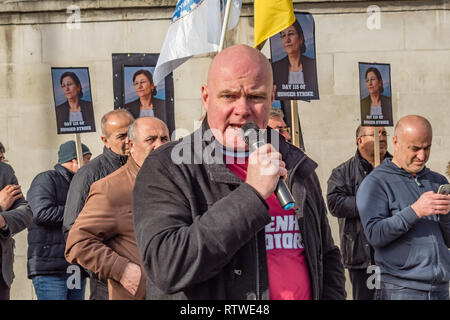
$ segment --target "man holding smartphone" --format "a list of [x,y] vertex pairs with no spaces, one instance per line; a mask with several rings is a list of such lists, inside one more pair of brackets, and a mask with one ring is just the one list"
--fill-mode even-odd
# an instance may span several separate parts
[[436,193],[440,185],[449,183],[444,176],[432,171],[425,166],[430,154],[432,139],[432,128],[428,120],[420,116],[408,115],[399,120],[395,128],[395,136],[393,137],[394,157],[386,160],[374,170],[362,183],[357,193],[357,205],[366,237],[375,250],[375,262],[380,272],[380,280],[375,299],[384,300],[449,300],[450,262],[450,214],[450,195]]

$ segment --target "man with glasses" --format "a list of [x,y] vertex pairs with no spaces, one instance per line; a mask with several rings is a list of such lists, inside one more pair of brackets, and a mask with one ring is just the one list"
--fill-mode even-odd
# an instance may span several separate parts
[[277,130],[286,140],[286,141],[290,141],[291,139],[290,130],[287,126],[284,120],[284,114],[282,110],[277,108],[272,108],[269,115],[269,119],[268,126],[273,129]]
[[[365,177],[372,171],[375,166],[374,141],[374,127],[360,126],[356,129],[356,138],[357,150],[354,156],[334,169],[328,181],[327,200],[330,213],[334,216],[338,218],[339,226],[340,238],[344,267],[348,269],[351,283],[352,283],[353,300],[372,300],[374,297],[374,290],[368,289],[367,280],[371,274],[367,274],[367,269],[373,262],[373,250],[370,246],[364,234],[356,203],[356,193],[359,186]],[[387,134],[384,128],[379,127],[380,161],[392,157],[387,151]]]

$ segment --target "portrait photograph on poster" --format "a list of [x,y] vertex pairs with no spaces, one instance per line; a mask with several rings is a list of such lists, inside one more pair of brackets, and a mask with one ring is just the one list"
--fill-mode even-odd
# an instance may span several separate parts
[[392,99],[390,68],[390,64],[359,62],[360,101],[361,115],[361,125],[366,126],[393,126]]
[[87,132],[95,132],[96,130],[90,82],[89,71],[87,67],[73,68],[62,68],[52,67],[51,70],[55,107],[57,130],[58,134],[80,133]]
[[163,82],[156,87],[153,80],[153,74],[156,64],[158,58],[158,54],[133,54],[113,54],[113,72],[114,104],[114,108],[125,108],[136,118],[144,116],[154,116],[164,121],[169,129],[169,133],[172,133],[175,128],[174,121],[174,106],[172,73]]
[[276,94],[275,98],[281,100],[303,100],[307,101],[319,99],[319,94],[317,78],[314,19],[310,13],[295,12],[296,21],[293,24],[284,30],[270,38],[270,45],[271,59],[274,77],[274,83],[276,86]]

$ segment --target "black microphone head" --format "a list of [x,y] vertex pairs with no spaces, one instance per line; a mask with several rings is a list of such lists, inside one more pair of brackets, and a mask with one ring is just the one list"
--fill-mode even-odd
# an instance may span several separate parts
[[254,123],[250,122],[243,125],[242,128],[241,127],[244,142],[248,145],[250,145],[251,141],[250,142],[251,136],[253,139],[256,138],[259,132],[259,127]]

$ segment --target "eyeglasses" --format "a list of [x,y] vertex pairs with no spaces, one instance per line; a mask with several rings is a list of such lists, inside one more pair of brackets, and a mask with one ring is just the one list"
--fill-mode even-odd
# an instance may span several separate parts
[[[385,131],[383,131],[378,134],[381,135],[385,137],[389,136],[387,132]],[[372,136],[373,138],[374,134],[373,132],[372,134],[369,134],[361,135],[358,137],[368,136]]]
[[140,80],[142,81],[136,82],[138,81],[134,82],[134,85],[135,87],[140,85],[144,85],[149,81],[144,80]]
[[287,132],[290,133],[290,128],[288,127],[274,127],[276,128],[272,128],[280,132],[281,133]]

